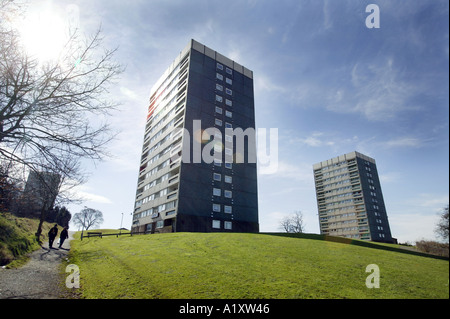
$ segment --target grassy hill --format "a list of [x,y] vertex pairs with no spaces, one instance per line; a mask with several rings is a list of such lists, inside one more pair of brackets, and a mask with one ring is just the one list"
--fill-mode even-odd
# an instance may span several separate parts
[[[26,254],[36,249],[40,248],[35,236],[40,221],[36,219],[23,218],[17,217],[9,213],[0,212],[0,266],[7,265],[11,267],[19,266],[26,261]],[[49,230],[54,225],[44,221],[42,233],[44,241]]]
[[[274,298],[278,299],[297,298],[449,298],[449,260],[441,260],[394,251],[390,251],[337,242],[300,237],[296,238],[263,234],[219,233],[170,233],[166,234],[94,238],[72,241],[69,263],[78,265],[80,269],[81,291],[82,298],[179,298],[194,299],[198,298],[239,299]],[[380,288],[366,288],[366,278],[372,273],[365,273],[368,264],[377,264],[380,270]]]

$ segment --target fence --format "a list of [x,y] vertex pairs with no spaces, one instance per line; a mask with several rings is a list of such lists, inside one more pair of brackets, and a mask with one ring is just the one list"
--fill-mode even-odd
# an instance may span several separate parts
[[81,240],[85,237],[89,238],[94,237],[99,237],[101,238],[105,236],[115,236],[118,238],[119,236],[126,235],[130,235],[130,236],[143,234],[145,234],[143,235],[152,233],[150,231],[134,232],[127,232],[111,233],[93,232],[89,232],[88,230],[87,235],[81,235]]

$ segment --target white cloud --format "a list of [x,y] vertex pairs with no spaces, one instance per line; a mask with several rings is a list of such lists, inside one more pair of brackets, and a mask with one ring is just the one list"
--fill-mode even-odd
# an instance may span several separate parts
[[95,203],[104,204],[112,204],[113,202],[108,198],[107,197],[90,192],[86,189],[87,190],[77,190],[76,192],[77,196],[83,200],[83,201],[87,201]]
[[301,163],[301,162],[293,164],[287,162],[282,160],[278,161],[278,167],[276,171],[271,174],[260,175],[260,180],[273,179],[280,179],[293,181],[302,183],[306,183],[311,184],[310,187],[314,187],[313,185],[313,181],[312,164],[308,163]]
[[382,184],[389,183],[391,183],[399,181],[401,177],[400,173],[394,172],[387,172],[389,173],[380,174],[379,177]]
[[262,93],[266,92],[279,93],[284,93],[286,92],[286,88],[280,85],[275,84],[274,81],[270,80],[269,76],[263,74],[259,74],[255,79],[255,90]]
[[120,91],[127,99],[132,100],[136,100],[140,101],[138,94],[137,94],[132,90],[126,87],[122,87],[124,86],[120,87]]
[[329,1],[327,0],[324,1],[323,10],[324,19],[323,26],[325,30],[326,30],[330,29],[333,25],[333,23],[331,19],[331,15],[330,10],[328,7],[329,5]]
[[391,148],[392,147],[413,147],[415,148],[423,146],[423,141],[417,138],[411,137],[400,137],[398,138],[392,139],[384,143],[383,144],[387,147]]
[[324,132],[314,132],[308,136],[303,138],[299,137],[300,138],[296,138],[291,142],[298,143],[299,143],[312,147],[331,146],[335,145],[335,141],[332,140],[326,137]]
[[421,90],[414,85],[406,82],[400,78],[399,70],[396,69],[393,58],[387,58],[381,63],[355,63],[350,72],[351,82],[352,86],[347,88],[341,87],[335,89],[329,92],[327,109],[335,112],[344,113],[362,113],[368,120],[377,121],[382,121],[394,118],[402,111],[412,111],[420,109],[417,105],[411,105],[408,102],[412,95],[417,93]]
[[449,196],[448,194],[444,195],[438,195],[434,194],[422,193],[412,201],[418,204],[417,205],[417,206],[425,208],[427,208],[428,211],[432,211],[437,212],[440,210],[449,203]]

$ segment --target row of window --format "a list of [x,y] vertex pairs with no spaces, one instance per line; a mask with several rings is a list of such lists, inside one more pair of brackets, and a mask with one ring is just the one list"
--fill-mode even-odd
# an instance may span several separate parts
[[[212,223],[212,228],[217,229],[221,229],[221,223],[223,223],[219,220],[213,220]],[[230,221],[224,221],[224,229],[229,230],[233,229],[232,228],[232,222]]]
[[[223,121],[217,118],[215,118],[215,124],[219,126],[222,126],[223,125]],[[232,129],[232,124],[227,122],[225,122],[225,128],[229,128]]]
[[[221,204],[213,203],[212,207],[213,211],[218,213],[222,212],[222,206]],[[228,205],[223,205],[224,210],[223,208],[224,213],[232,214],[232,206]]]
[[[170,159],[168,159],[159,165],[155,167],[151,170],[145,174],[145,179],[146,179],[155,174],[160,170],[164,168],[165,167],[170,164]],[[151,182],[144,187],[144,191],[150,188],[155,185],[151,185],[150,186]]]
[[[217,62],[216,65],[217,69],[220,70],[224,70],[224,66],[221,63]],[[232,69],[228,68],[230,67],[225,67],[226,72],[227,74],[232,75],[233,73]]]
[[338,219],[345,218],[349,217],[356,216],[356,213],[352,212],[351,213],[347,213],[334,215],[325,217],[322,217],[321,220],[327,220]]
[[[223,160],[214,158],[213,162],[215,166],[221,167],[222,165],[222,161]],[[225,168],[230,169],[232,169],[232,163],[226,162],[225,163]]]
[[[222,179],[222,175],[219,173],[213,173],[213,180],[217,181],[221,181]],[[225,183],[232,183],[232,177],[228,175],[225,175],[224,179]]]
[[[151,215],[152,215],[152,218],[155,218],[159,216],[159,213],[163,212],[164,210],[168,210],[176,207],[177,205],[177,201],[175,200],[170,202],[162,204],[158,206],[148,209],[137,214],[134,214],[133,219],[134,220],[145,217]],[[174,213],[175,213],[175,211],[166,213],[166,216],[168,216]]]
[[[144,137],[144,141],[146,141],[148,137],[154,133],[156,129],[162,125],[167,119],[175,113],[176,109],[175,105],[156,125],[152,127],[149,131]],[[150,143],[151,143],[165,131],[170,127],[171,123],[168,123],[150,139]],[[161,115],[164,112],[160,112]],[[168,106],[171,107],[172,105]]]
[[355,219],[353,220],[348,220],[344,221],[332,222],[328,225],[333,226],[334,226],[334,227],[347,224],[354,224],[358,222],[359,221]]
[[[223,85],[222,85],[218,83],[216,83],[216,90],[223,92],[224,90],[224,89]],[[226,94],[231,96],[233,95],[233,91],[231,89],[227,88],[225,88],[225,92]]]
[[330,172],[323,173],[322,176],[327,176],[338,173],[348,171],[348,168],[346,167],[341,168],[336,170],[334,170]]
[[[218,188],[213,188],[213,195],[218,197],[222,196],[222,190]],[[224,197],[227,198],[232,198],[232,191],[228,190],[224,190]]]
[[[217,106],[215,106],[215,112],[219,114],[223,114],[223,109],[221,107]],[[231,111],[225,110],[225,116],[229,118],[232,118],[232,114],[233,115]]]

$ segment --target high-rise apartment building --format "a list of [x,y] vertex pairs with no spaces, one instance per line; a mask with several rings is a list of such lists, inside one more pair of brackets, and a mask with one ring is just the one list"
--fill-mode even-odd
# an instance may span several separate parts
[[375,160],[358,152],[352,152],[313,165],[321,234],[382,242],[393,242],[392,238]]
[[30,171],[21,199],[16,203],[14,209],[16,215],[23,216],[30,216],[39,217],[42,211],[47,211],[53,207],[60,188],[61,176],[58,174],[50,172],[44,172]]
[[151,89],[138,181],[132,227],[132,231],[163,232],[209,232],[214,231],[259,232],[258,213],[256,162],[254,154],[256,149],[254,131],[255,126],[253,84],[253,72],[219,53],[191,39],[190,42]]

